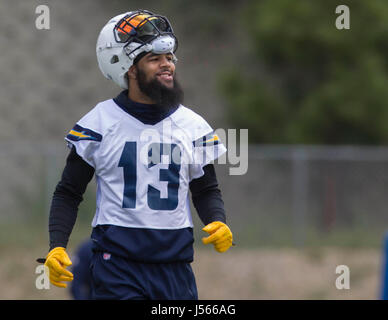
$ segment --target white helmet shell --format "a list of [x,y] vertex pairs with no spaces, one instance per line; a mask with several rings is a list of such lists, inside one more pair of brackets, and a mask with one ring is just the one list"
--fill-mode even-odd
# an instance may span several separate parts
[[128,87],[127,81],[125,75],[133,62],[125,53],[123,49],[124,44],[115,42],[113,30],[115,26],[127,13],[124,13],[112,18],[102,29],[98,37],[96,48],[97,59],[100,70],[107,79],[111,79],[123,89],[127,89]]
[[105,77],[113,81],[123,89],[128,89],[128,85],[127,72],[132,65],[137,55],[145,51],[160,54],[169,52],[173,53],[176,46],[175,38],[167,34],[159,36],[151,42],[144,45],[137,42],[130,42],[129,44],[117,42],[114,35],[114,29],[117,23],[124,17],[133,13],[134,12],[127,12],[116,16],[108,21],[108,22],[102,29],[97,39],[96,50],[97,59],[100,70]]

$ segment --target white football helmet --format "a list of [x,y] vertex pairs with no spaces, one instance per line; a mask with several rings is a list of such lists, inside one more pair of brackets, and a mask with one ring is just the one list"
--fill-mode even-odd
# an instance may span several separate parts
[[134,62],[135,58],[140,54],[144,52],[152,52],[157,54],[172,53],[176,62],[176,59],[174,54],[177,48],[177,41],[172,28],[167,18],[145,10],[138,10],[118,15],[110,20],[102,29],[97,40],[96,51],[99,68],[105,77],[112,80],[123,89],[128,89],[128,83],[127,72]]

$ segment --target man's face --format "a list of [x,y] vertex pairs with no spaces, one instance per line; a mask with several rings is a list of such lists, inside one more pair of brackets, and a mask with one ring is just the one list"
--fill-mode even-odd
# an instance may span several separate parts
[[137,75],[137,81],[140,91],[153,100],[156,104],[164,109],[169,109],[175,107],[183,102],[183,91],[176,78],[175,71],[175,65],[173,61],[173,54],[158,54],[149,53],[142,58],[141,58],[135,66]]
[[137,65],[145,77],[145,81],[149,83],[154,80],[157,80],[161,85],[171,89],[174,85],[175,65],[173,61],[173,56],[171,53],[165,54],[159,54],[149,53],[139,60]]

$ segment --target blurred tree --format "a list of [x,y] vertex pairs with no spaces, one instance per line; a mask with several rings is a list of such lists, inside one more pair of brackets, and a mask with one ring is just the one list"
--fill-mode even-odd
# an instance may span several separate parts
[[334,11],[339,4],[336,0],[321,0],[317,1],[305,0],[271,0],[256,1],[252,0],[242,16],[240,27],[244,28],[252,42],[252,55],[249,59],[249,69],[244,71],[244,63],[224,72],[221,78],[221,90],[228,103],[228,115],[232,125],[243,128],[249,128],[250,142],[267,143],[351,144],[379,144],[388,142],[388,2],[384,0],[362,1],[341,1],[350,8],[350,30],[338,30],[334,24],[338,16]]

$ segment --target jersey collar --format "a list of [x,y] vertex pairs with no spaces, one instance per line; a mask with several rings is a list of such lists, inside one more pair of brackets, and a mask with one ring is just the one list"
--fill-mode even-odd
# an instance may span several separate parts
[[177,110],[179,106],[177,106],[168,110],[162,110],[158,105],[154,104],[145,104],[136,102],[131,100],[128,96],[128,90],[124,90],[117,96],[112,100],[122,109],[129,114],[134,117],[138,120],[145,124],[154,125],[163,120],[169,116]]

